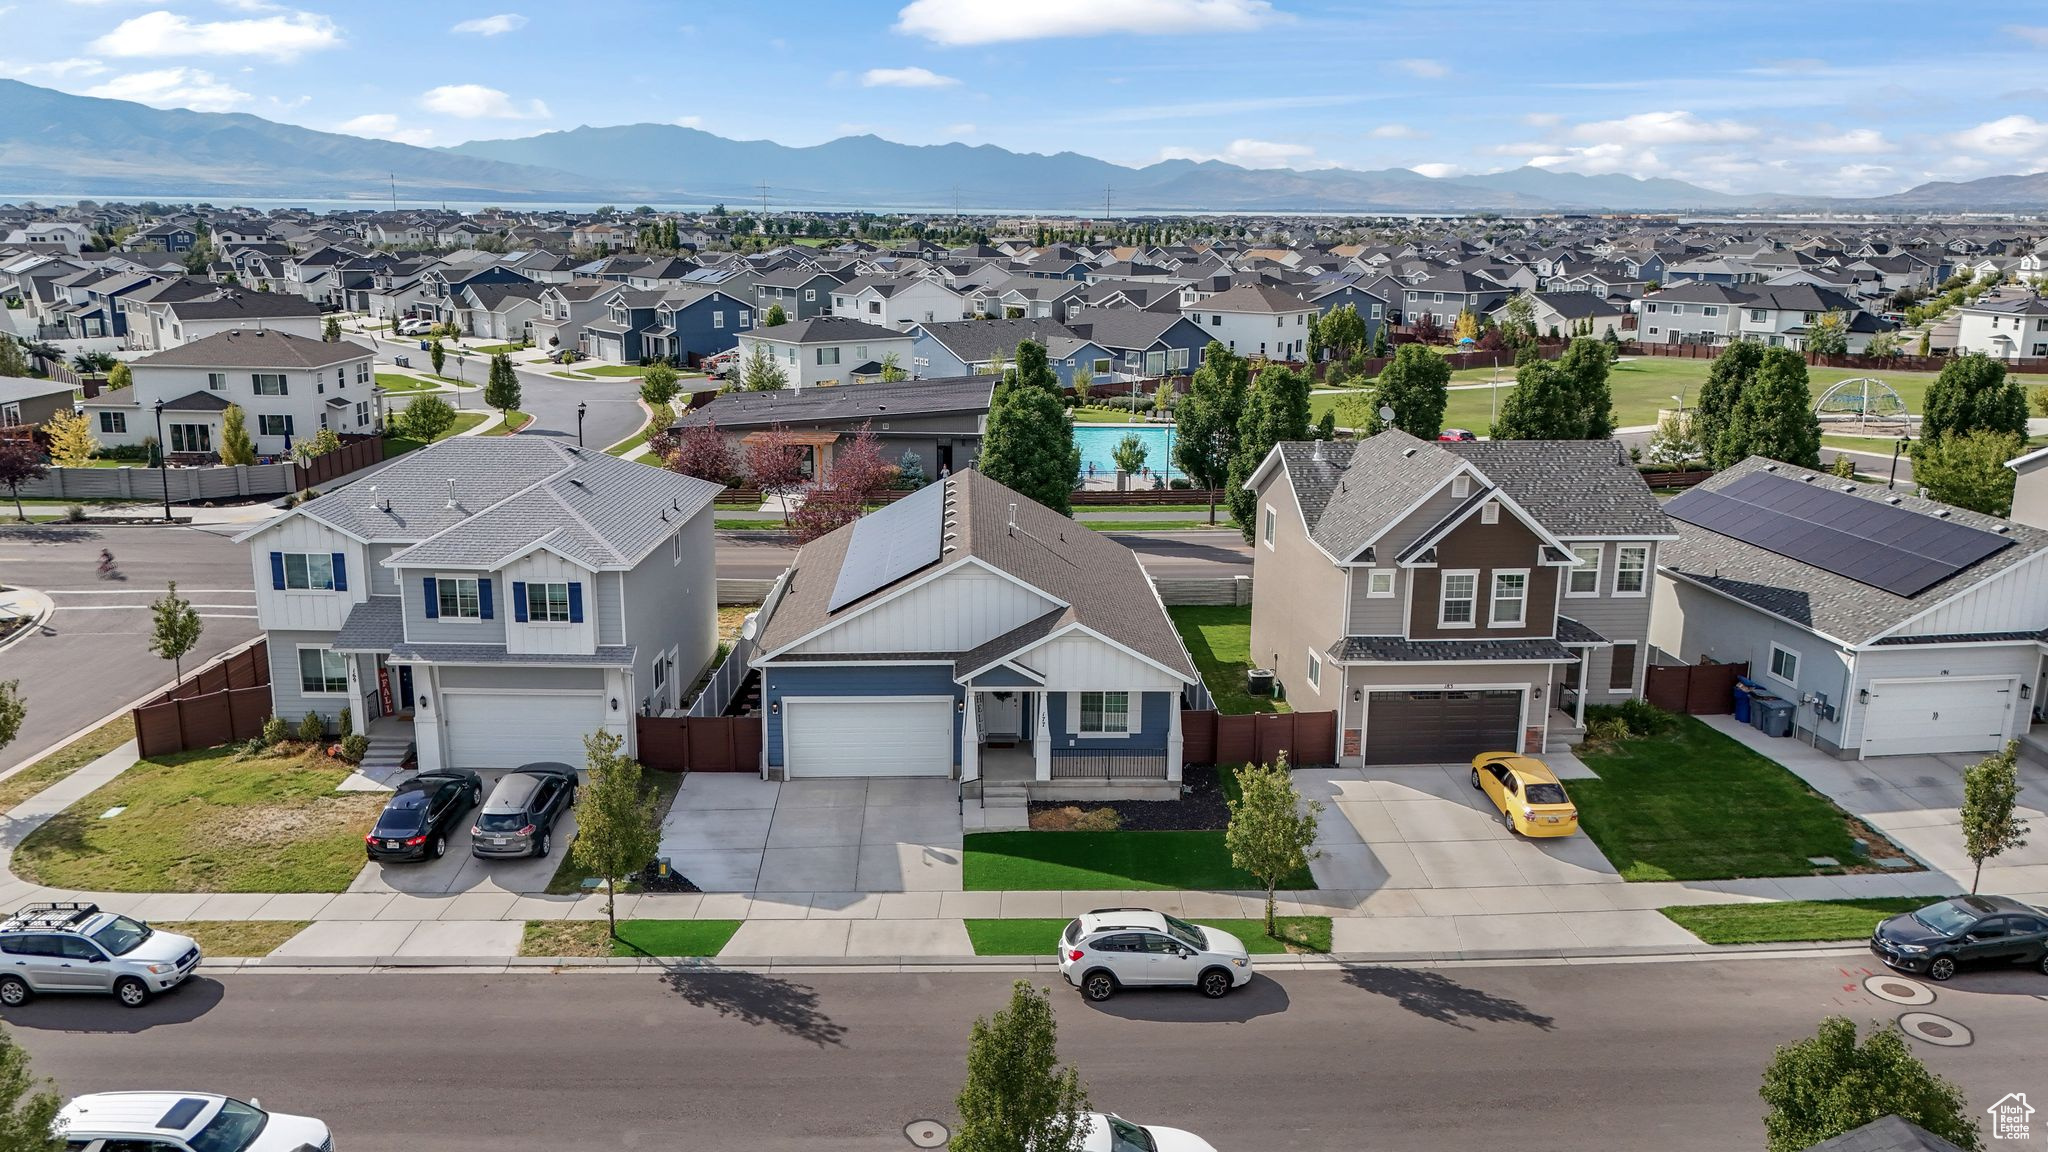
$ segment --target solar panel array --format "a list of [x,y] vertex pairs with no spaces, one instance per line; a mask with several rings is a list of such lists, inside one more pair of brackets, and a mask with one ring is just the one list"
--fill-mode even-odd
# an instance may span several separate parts
[[1674,518],[1869,586],[1909,598],[1976,564],[2013,543],[2008,537],[1827,487],[1827,479],[1806,482],[1760,471],[1747,474],[1718,491],[1696,488],[1671,500],[1664,510]]
[[941,557],[945,482],[931,484],[857,520],[827,608],[832,613],[936,561]]

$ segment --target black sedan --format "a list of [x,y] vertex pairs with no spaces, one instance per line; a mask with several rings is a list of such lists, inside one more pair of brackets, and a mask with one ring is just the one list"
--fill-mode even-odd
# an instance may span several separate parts
[[1934,981],[1947,981],[1965,966],[2028,965],[2048,974],[2048,913],[2007,897],[1966,895],[1887,919],[1874,930],[1869,948],[1888,965],[1905,972],[1924,974]]
[[466,770],[425,771],[399,786],[365,839],[368,857],[373,860],[410,861],[440,858],[445,854],[449,835],[463,813],[476,806],[482,795],[481,776]]

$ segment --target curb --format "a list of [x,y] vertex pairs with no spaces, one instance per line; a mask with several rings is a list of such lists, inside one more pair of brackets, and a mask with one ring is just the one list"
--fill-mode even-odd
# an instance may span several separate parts
[[42,631],[54,613],[55,605],[46,594],[34,589],[15,585],[13,590],[33,599],[39,609],[26,625],[0,643],[0,651],[4,651],[26,639],[31,635]]

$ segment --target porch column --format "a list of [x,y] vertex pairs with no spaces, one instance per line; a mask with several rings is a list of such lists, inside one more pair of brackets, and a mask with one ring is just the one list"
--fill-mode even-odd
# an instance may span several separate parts
[[965,697],[965,707],[958,719],[960,747],[960,779],[964,782],[979,779],[979,765],[978,761],[980,696],[975,690],[967,689]]
[[1590,673],[1589,660],[1590,648],[1582,647],[1578,649],[1579,655],[1579,684],[1576,696],[1574,721],[1575,727],[1584,730],[1584,713],[1586,696],[1589,689],[1589,677]]
[[367,711],[364,678],[361,667],[363,656],[357,653],[347,654],[348,667],[348,688],[350,703],[351,734],[367,735]]
[[1166,755],[1166,780],[1177,784],[1183,780],[1182,726],[1180,702],[1177,692],[1169,701],[1169,728]]
[[1051,740],[1048,717],[1050,693],[1042,690],[1036,694],[1036,705],[1033,727],[1034,778],[1038,781],[1046,782],[1051,780]]

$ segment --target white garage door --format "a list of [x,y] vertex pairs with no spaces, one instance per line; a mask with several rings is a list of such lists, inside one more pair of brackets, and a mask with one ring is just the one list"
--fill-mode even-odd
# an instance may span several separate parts
[[950,776],[955,706],[949,698],[912,698],[883,701],[786,700],[784,725],[785,769],[787,777]]
[[2011,708],[2015,697],[2015,682],[2010,679],[1940,679],[1872,681],[1866,710],[1863,749],[1864,756],[1994,751],[2000,747],[2009,729]]
[[581,769],[585,756],[582,737],[600,728],[604,721],[604,699],[601,693],[477,693],[445,692],[443,720],[448,730],[451,765],[463,768],[505,768],[538,761],[558,761]]

